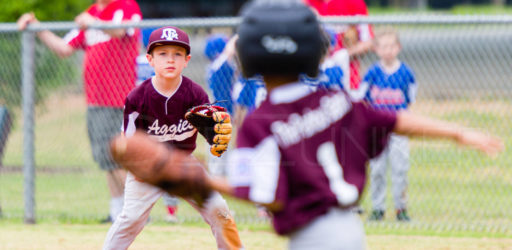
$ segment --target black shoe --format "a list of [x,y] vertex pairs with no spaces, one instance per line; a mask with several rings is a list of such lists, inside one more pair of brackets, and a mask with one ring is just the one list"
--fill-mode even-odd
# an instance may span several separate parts
[[353,208],[352,211],[357,214],[362,215],[364,212],[363,208],[359,206],[357,206]]
[[110,215],[109,215],[104,219],[100,220],[100,223],[103,224],[112,223],[112,219]]
[[405,209],[400,209],[402,210],[397,210],[397,214],[396,217],[398,221],[404,221],[406,222],[411,220],[407,213],[407,210]]
[[370,221],[379,221],[383,220],[384,216],[384,211],[382,210],[373,210],[369,218]]

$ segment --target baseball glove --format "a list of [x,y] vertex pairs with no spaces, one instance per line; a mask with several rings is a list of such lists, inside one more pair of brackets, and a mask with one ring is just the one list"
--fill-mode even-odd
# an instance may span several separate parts
[[207,141],[211,145],[210,152],[214,155],[219,157],[227,150],[228,144],[231,138],[232,127],[231,122],[230,115],[227,113],[225,108],[211,104],[204,104],[190,108],[185,115],[185,119],[196,128],[199,132]]
[[181,150],[175,148],[171,148],[150,138],[143,132],[137,131],[134,135],[128,138],[122,135],[113,138],[110,144],[113,159],[123,167],[132,173],[137,180],[151,184],[159,187],[170,194],[194,200],[200,207],[209,196],[213,189],[222,192],[229,192],[229,186],[223,182],[208,177],[205,169],[201,163],[195,158],[189,154]]

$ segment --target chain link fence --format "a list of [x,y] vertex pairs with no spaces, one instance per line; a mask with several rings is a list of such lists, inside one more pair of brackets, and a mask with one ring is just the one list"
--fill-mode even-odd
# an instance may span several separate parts
[[[0,24],[0,104],[9,110],[13,123],[4,151],[0,172],[0,203],[3,219],[28,220],[92,223],[107,215],[109,197],[105,175],[94,162],[88,140],[85,115],[86,109],[82,78],[83,50],[63,59],[53,53],[37,39],[33,32],[49,28],[62,37],[74,27],[74,23],[43,23],[22,34],[11,24]],[[485,130],[499,136],[509,145],[511,134],[512,98],[511,71],[512,53],[512,18],[507,16],[375,16],[368,18],[324,18],[322,22],[337,26],[365,22],[371,23],[375,32],[390,24],[399,32],[402,48],[399,58],[413,69],[419,87],[416,102],[410,107],[413,111]],[[412,220],[408,224],[395,221],[391,192],[387,196],[387,213],[383,222],[366,222],[372,208],[368,191],[361,205],[363,219],[368,229],[400,230],[420,230],[442,232],[480,232],[486,235],[512,235],[512,198],[512,184],[511,155],[508,150],[496,159],[489,159],[474,151],[458,148],[452,142],[412,139],[411,144],[411,165],[408,176],[408,209]],[[212,34],[232,36],[239,19],[235,18],[180,19],[144,20],[134,26],[143,29],[172,25],[187,30],[191,40],[191,60],[183,74],[204,87],[214,97],[207,80],[209,60],[204,52],[206,44]],[[229,199],[230,206],[240,223],[264,223],[252,205]],[[200,215],[181,202],[178,215],[182,221],[200,221]],[[362,75],[378,58],[371,52],[359,57]],[[203,139],[199,139],[196,155],[208,162],[207,147]],[[153,221],[163,220],[165,210],[160,200],[152,214]],[[141,41],[139,64],[144,64],[145,50]],[[138,72],[145,77],[151,75],[151,70],[142,66]]]

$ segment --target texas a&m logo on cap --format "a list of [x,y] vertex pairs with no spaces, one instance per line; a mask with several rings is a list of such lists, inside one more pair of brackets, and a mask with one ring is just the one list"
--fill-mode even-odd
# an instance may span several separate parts
[[164,29],[163,29],[161,38],[163,39],[170,40],[178,40],[178,34],[175,29],[170,28],[166,28]]
[[166,45],[173,45],[180,46],[186,49],[188,55],[190,53],[190,49],[189,38],[186,32],[176,27],[171,26],[167,26],[155,30],[150,34],[148,42],[147,53],[149,54],[155,46]]

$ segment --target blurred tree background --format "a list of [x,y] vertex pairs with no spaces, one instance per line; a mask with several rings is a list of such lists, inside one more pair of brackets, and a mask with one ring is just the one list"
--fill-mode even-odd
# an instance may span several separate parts
[[93,0],[20,0],[0,0],[0,22],[15,22],[22,13],[33,11],[41,21],[68,21],[73,20],[76,15],[86,9],[90,4],[94,2]]
[[[232,16],[237,15],[242,5],[249,0],[137,0],[145,18],[199,17],[218,16]],[[43,21],[71,21],[79,13],[85,10],[95,0],[0,0],[0,22],[15,22],[21,14],[30,11],[34,11],[37,17]],[[512,5],[512,0],[365,0],[369,8],[371,14],[372,9],[383,10],[381,9],[409,11],[417,10],[430,11],[447,11],[455,9],[455,14],[470,14],[479,10],[483,10],[487,14],[503,12],[505,6]],[[464,9],[462,13],[457,10]]]

